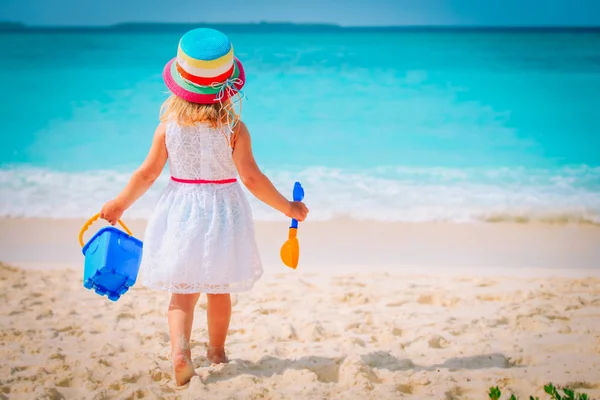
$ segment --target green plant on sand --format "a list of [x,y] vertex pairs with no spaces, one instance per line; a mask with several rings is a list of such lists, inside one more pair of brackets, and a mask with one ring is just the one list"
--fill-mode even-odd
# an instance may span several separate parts
[[[544,386],[544,392],[550,395],[552,400],[591,400],[586,393],[575,393],[575,391],[571,389],[566,387],[562,389],[563,394],[560,394],[558,389],[551,383]],[[502,394],[500,389],[496,386],[494,387],[490,387],[488,395],[490,400],[500,400]],[[513,394],[511,394],[508,400],[520,400]],[[540,400],[540,398],[538,397],[529,396],[529,400]]]

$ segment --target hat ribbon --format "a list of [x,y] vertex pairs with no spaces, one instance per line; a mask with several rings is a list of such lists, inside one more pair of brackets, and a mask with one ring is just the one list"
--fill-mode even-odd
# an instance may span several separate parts
[[[216,96],[216,100],[220,102],[222,109],[226,110],[227,121],[227,125],[229,132],[228,140],[231,147],[233,147],[232,138],[234,133],[234,129],[241,114],[242,110],[242,101],[245,97],[244,92],[236,87],[236,85],[242,85],[243,81],[238,78],[229,78],[223,82],[217,82],[210,85],[213,88],[220,88],[220,89]],[[230,99],[230,103],[224,107],[223,102],[226,96]],[[237,111],[238,118],[235,118],[235,107],[238,106],[238,113]]]
[[[235,118],[235,108],[237,105],[239,110],[237,113],[238,117],[241,116],[242,108],[242,100],[246,97],[243,91],[237,88],[236,85],[242,85],[244,82],[239,78],[229,78],[221,82],[214,82],[207,86],[197,84],[182,77],[183,80],[194,86],[201,87],[210,87],[214,89],[219,89],[214,99],[219,102],[222,108],[226,112],[227,122],[227,127],[229,132],[229,136],[225,135],[231,147],[233,147],[232,138],[236,124],[238,119]],[[223,106],[223,102],[226,98],[230,98],[230,102],[227,106]]]

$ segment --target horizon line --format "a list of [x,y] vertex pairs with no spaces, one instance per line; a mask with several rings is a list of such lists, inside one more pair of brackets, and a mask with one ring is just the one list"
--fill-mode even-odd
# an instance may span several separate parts
[[71,29],[111,29],[123,27],[148,26],[225,26],[239,27],[248,26],[266,26],[270,25],[287,26],[332,28],[343,30],[348,29],[447,29],[558,29],[600,29],[600,24],[591,25],[544,24],[546,25],[530,24],[511,25],[495,24],[478,25],[476,24],[415,24],[393,25],[344,25],[336,23],[320,22],[263,21],[237,22],[158,22],[154,21],[134,22],[122,22],[110,24],[94,25],[30,25],[22,22],[4,21],[0,21],[0,29],[12,28],[25,30],[30,29],[62,29],[66,30]]

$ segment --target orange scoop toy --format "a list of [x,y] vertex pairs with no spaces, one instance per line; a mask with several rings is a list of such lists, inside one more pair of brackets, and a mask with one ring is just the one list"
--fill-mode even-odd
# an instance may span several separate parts
[[[289,229],[288,239],[281,248],[280,254],[282,262],[287,266],[295,270],[299,261],[299,256],[300,252],[299,247],[299,243],[297,238],[298,222],[296,219],[292,219],[291,225]],[[302,201],[304,197],[304,191],[300,183],[296,181],[293,191],[293,201]]]

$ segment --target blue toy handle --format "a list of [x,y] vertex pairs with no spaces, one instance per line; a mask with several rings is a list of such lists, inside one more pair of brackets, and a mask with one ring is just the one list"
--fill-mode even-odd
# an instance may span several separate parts
[[[300,183],[301,182],[295,182],[293,190],[293,201],[302,201],[304,197],[304,191]],[[297,229],[298,227],[298,222],[296,219],[292,219],[291,225],[290,228],[294,228]]]

